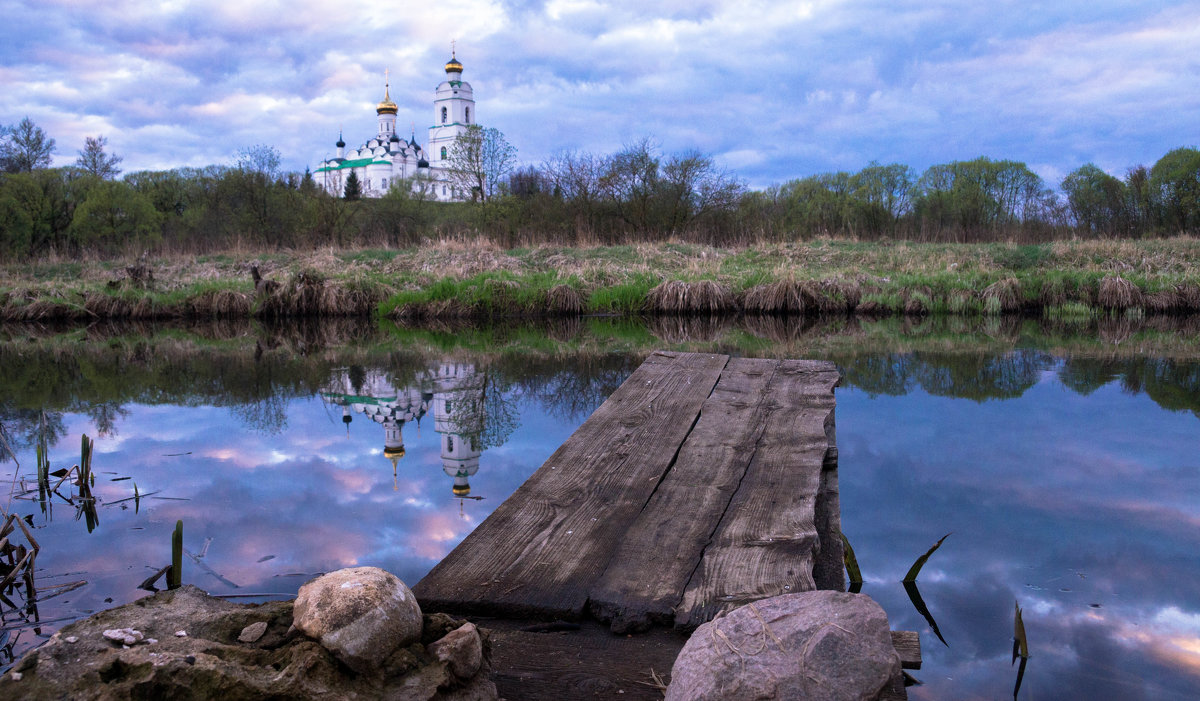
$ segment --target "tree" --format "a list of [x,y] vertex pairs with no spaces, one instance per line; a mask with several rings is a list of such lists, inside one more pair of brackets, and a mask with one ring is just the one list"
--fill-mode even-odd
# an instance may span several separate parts
[[448,153],[450,177],[457,189],[471,195],[472,199],[478,198],[481,202],[485,202],[495,195],[499,186],[514,167],[516,160],[516,148],[507,142],[500,130],[493,128],[484,128],[478,125],[470,125],[457,136]]
[[76,208],[71,228],[74,240],[82,248],[100,248],[113,251],[132,246],[139,248],[158,243],[160,236],[160,216],[150,199],[123,182],[104,181],[92,188],[84,202]]
[[235,156],[235,167],[243,171],[260,174],[272,182],[278,174],[281,161],[280,152],[275,147],[263,144],[240,148]]
[[1169,152],[1157,161],[1150,171],[1150,191],[1152,199],[1157,203],[1163,225],[1173,233],[1200,230],[1200,150],[1193,148],[1178,148]]
[[51,155],[55,148],[55,140],[47,137],[46,133],[26,116],[18,125],[0,128],[0,167],[8,173],[27,172],[48,167],[51,161]]
[[346,180],[344,190],[344,199],[348,201],[355,201],[360,199],[362,195],[362,189],[360,181],[355,171],[351,170],[349,175]]
[[1066,195],[1071,214],[1080,230],[1099,235],[1116,235],[1126,228],[1128,220],[1126,210],[1127,196],[1124,183],[1089,162],[1067,175],[1061,183],[1062,190]]
[[102,179],[111,179],[121,172],[117,165],[124,159],[120,156],[106,154],[105,149],[108,141],[103,135],[95,138],[86,136],[84,149],[78,152],[79,156],[76,162],[76,166],[87,173]]

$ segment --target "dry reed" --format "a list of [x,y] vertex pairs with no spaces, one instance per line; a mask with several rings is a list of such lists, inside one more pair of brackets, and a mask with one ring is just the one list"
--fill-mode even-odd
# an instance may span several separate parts
[[677,280],[670,280],[658,285],[647,293],[646,310],[662,313],[720,313],[736,310],[736,300],[729,288],[714,281],[704,280],[690,282]]
[[1097,299],[1100,306],[1109,310],[1123,310],[1142,307],[1144,303],[1142,291],[1133,283],[1119,276],[1107,276],[1101,280]]

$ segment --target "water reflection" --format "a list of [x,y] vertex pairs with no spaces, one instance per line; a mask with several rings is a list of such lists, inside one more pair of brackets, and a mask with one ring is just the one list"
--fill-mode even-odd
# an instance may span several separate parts
[[[41,513],[35,498],[8,501],[5,509],[30,518],[44,550],[37,558],[40,622],[36,628],[5,611],[1,645],[20,653],[68,619],[144,595],[135,587],[165,563],[176,518],[185,522],[185,580],[223,594],[290,593],[315,572],[373,563],[414,583],[516,488],[632,371],[651,348],[667,345],[769,357],[817,357],[835,360],[846,376],[837,392],[842,519],[865,570],[864,591],[881,602],[896,628],[921,631],[926,659],[912,698],[994,698],[1012,692],[1013,600],[1021,601],[1034,659],[1021,682],[1021,697],[1187,698],[1200,683],[1200,496],[1200,370],[1187,333],[1163,339],[1157,320],[1121,327],[1090,322],[1073,326],[1037,320],[765,319],[570,320],[552,327],[325,328],[304,324],[278,331],[252,324],[212,325],[190,335],[115,327],[54,334],[0,329],[0,420],[21,467],[5,461],[0,478],[29,481],[38,432],[46,436],[53,469],[78,461],[80,434],[95,436],[93,489],[99,525]],[[924,568],[919,592],[898,585],[914,556],[951,529],[955,532]]]
[[397,388],[385,374],[353,366],[333,378],[330,389],[322,393],[323,398],[342,409],[347,432],[355,414],[362,415],[383,427],[383,456],[391,462],[393,473],[393,489],[398,490],[398,463],[406,454],[402,432],[405,424],[415,422],[419,431],[421,419],[433,408],[435,430],[438,434],[443,472],[453,479],[452,494],[463,499],[470,495],[469,478],[478,472],[486,419],[484,390],[487,384],[485,374],[477,372],[473,365],[464,363],[443,363],[435,371],[419,373],[412,384]]

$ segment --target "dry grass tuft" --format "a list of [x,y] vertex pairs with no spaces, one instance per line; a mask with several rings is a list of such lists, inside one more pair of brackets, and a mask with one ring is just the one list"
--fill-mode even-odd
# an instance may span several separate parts
[[736,300],[729,288],[714,281],[704,280],[690,282],[675,280],[671,280],[658,285],[648,293],[646,306],[649,311],[664,313],[696,313],[700,312],[715,313],[736,310]]
[[786,313],[803,314],[806,307],[805,301],[800,286],[793,280],[778,280],[778,281],[753,287],[742,293],[741,298],[741,304],[743,309],[748,312],[767,313]]
[[1144,305],[1143,293],[1135,284],[1119,276],[1108,276],[1103,278],[1099,286],[1098,302],[1101,307],[1111,310],[1122,310],[1140,307]]
[[[1020,283],[1016,278],[1006,277],[990,285],[983,290],[981,297],[985,303],[985,309],[990,310],[995,309],[1007,313],[1020,311],[1021,307]],[[994,298],[997,302],[988,302]]]
[[584,308],[584,302],[582,296],[571,285],[559,284],[550,289],[547,293],[546,306],[546,312],[552,315],[573,315],[581,313]]

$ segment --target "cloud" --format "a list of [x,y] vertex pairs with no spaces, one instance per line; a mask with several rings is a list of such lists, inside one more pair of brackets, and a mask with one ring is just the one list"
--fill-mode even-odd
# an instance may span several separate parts
[[237,148],[260,143],[279,147],[288,169],[300,170],[328,154],[340,126],[353,146],[372,135],[384,68],[391,70],[391,95],[420,135],[431,119],[431,98],[453,38],[476,91],[480,120],[503,131],[526,162],[536,163],[564,149],[608,153],[637,138],[650,135],[667,151],[697,149],[714,154],[754,186],[839,169],[857,170],[873,160],[917,167],[982,155],[1026,161],[1052,180],[1090,160],[1117,174],[1197,138],[1191,118],[1200,107],[1200,9],[1189,3],[1063,2],[1026,11],[1011,4],[944,0],[903,6],[880,1],[599,3],[588,0],[509,2],[462,0],[404,7],[357,0],[331,5],[319,2],[84,3],[5,1],[0,54],[0,121],[11,123],[28,114],[58,140],[57,163],[71,163],[85,136],[104,133],[128,170],[229,162]]

